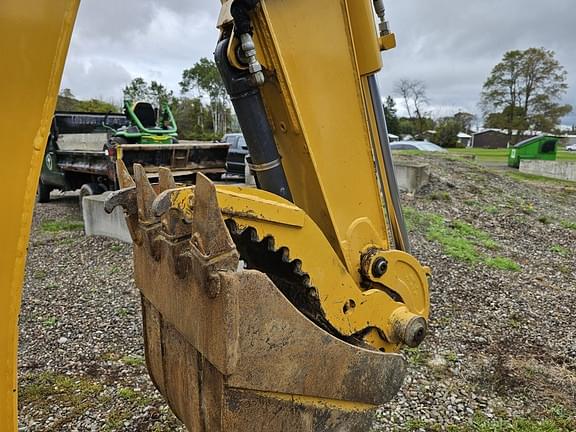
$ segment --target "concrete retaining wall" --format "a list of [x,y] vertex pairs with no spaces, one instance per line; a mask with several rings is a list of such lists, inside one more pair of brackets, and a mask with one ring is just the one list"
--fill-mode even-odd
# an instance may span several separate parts
[[551,161],[529,160],[521,160],[519,170],[524,173],[549,177],[565,180],[576,181],[576,162],[564,161]]
[[125,219],[124,214],[122,209],[118,207],[111,214],[107,214],[104,210],[104,204],[109,192],[99,195],[83,197],[83,217],[86,236],[104,236],[130,243],[132,242]]
[[394,170],[395,172],[399,190],[410,193],[416,192],[421,188],[429,183],[430,175],[429,164],[413,163],[402,161],[394,161]]

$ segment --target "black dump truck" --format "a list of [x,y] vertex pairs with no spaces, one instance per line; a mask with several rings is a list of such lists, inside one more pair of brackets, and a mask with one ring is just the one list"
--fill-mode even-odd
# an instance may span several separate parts
[[177,128],[172,114],[166,105],[156,110],[150,103],[140,102],[132,105],[130,101],[125,101],[124,114],[67,112],[56,112],[53,119],[45,153],[37,196],[39,202],[49,202],[51,190],[70,191],[80,189],[80,204],[84,196],[98,194],[108,190],[116,190],[118,186],[116,178],[116,160],[121,159],[132,173],[132,165],[139,162],[151,178],[157,177],[158,167],[166,167],[171,169],[177,181],[184,183],[193,182],[197,172],[201,172],[216,180],[226,171],[226,159],[229,145],[221,143],[186,141],[178,141],[177,136]]

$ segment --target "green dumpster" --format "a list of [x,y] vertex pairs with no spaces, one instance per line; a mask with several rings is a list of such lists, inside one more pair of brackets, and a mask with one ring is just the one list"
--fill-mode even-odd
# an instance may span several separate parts
[[523,141],[510,148],[508,158],[508,167],[519,168],[521,160],[556,160],[556,149],[559,138],[551,135],[541,135]]

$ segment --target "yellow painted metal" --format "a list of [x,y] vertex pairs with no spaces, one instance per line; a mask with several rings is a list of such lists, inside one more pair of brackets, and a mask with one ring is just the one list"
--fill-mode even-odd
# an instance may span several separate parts
[[[359,282],[358,270],[360,255],[357,245],[374,244],[385,249],[389,247],[385,214],[375,169],[365,104],[362,98],[358,56],[354,48],[355,32],[363,25],[375,32],[373,18],[352,24],[351,19],[363,14],[349,15],[349,1],[319,0],[312,2],[304,0],[293,0],[287,8],[283,2],[263,1],[254,16],[255,40],[260,61],[275,74],[262,86],[262,94],[273,128],[295,204],[306,212],[319,226],[349,272]],[[372,36],[372,48],[379,54],[376,37]],[[367,53],[362,59],[362,64],[370,64]],[[371,0],[353,0],[365,3],[371,8]],[[367,38],[359,36],[358,45]]]
[[[299,208],[278,196],[261,190],[236,186],[217,186],[218,203],[225,218],[234,220],[240,229],[250,226],[256,229],[260,239],[270,236],[274,238],[275,248],[288,247],[291,259],[296,258],[302,260],[302,270],[309,274],[311,286],[316,290],[326,318],[341,335],[349,336],[375,328],[385,334],[385,340],[375,334],[369,340],[373,345],[386,351],[396,351],[399,341],[395,329],[397,317],[401,316],[406,323],[415,316],[421,316],[427,319],[429,314],[428,287],[426,270],[410,255],[400,251],[387,251],[384,255],[391,264],[383,282],[402,296],[404,303],[395,302],[387,293],[379,289],[359,290],[353,277],[346,269],[314,221]],[[176,208],[182,211],[185,217],[191,220],[194,210],[193,203],[194,187],[167,190],[157,198],[162,204],[158,209],[164,211],[168,208]]]
[[389,50],[390,50],[396,47],[396,38],[394,33],[390,33],[390,34],[383,36],[379,38],[379,43],[380,49],[384,51]]
[[2,210],[0,214],[0,236],[2,243],[0,250],[0,316],[2,320],[0,327],[0,430],[8,432],[17,429],[17,382],[16,378],[18,329],[17,324],[20,305],[22,280],[36,188],[50,125],[55,106],[65,59],[78,6],[80,0],[1,0],[0,5],[0,46],[2,78],[0,82],[0,92],[4,109],[0,118],[0,130],[10,130],[10,139],[2,143],[7,157],[0,172],[0,183],[4,186],[2,192]]
[[382,63],[375,23],[373,17],[373,10],[372,1],[356,0],[347,2],[348,12],[350,19],[350,26],[353,38],[352,41],[358,67],[358,73],[362,76],[378,72],[382,68]]
[[[312,284],[317,288],[325,317],[343,336],[363,332],[365,341],[379,348],[394,350],[399,342],[391,321],[404,321],[411,313],[427,318],[429,305],[427,276],[429,272],[407,253],[393,250],[387,233],[393,232],[395,248],[406,250],[387,178],[370,91],[367,80],[381,68],[380,50],[395,47],[395,35],[378,37],[371,0],[292,0],[288,8],[285,2],[262,0],[251,16],[258,59],[266,70],[266,80],[261,92],[296,208],[304,209],[306,224],[298,230],[288,229],[280,223],[272,224],[267,210],[264,217],[247,217],[245,224],[256,227],[260,237],[272,234],[278,246],[286,246],[303,264],[303,269],[315,279]],[[369,249],[379,250],[396,265],[390,265],[384,279],[367,287],[360,270],[362,253]],[[224,32],[231,24],[229,11],[230,1],[225,1],[218,25]],[[222,211],[242,223],[241,202],[237,200]],[[401,294],[406,306],[391,300],[383,285]],[[255,193],[243,191],[244,199],[257,209],[262,207],[257,201],[246,197]],[[219,199],[223,205],[231,199],[219,189]],[[230,61],[235,64],[234,50],[229,49]]]

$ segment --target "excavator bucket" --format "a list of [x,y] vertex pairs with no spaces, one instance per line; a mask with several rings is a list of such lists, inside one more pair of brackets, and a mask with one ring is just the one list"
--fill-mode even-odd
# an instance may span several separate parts
[[[274,202],[263,198],[265,192],[227,186],[217,188],[208,178],[199,173],[195,187],[177,187],[168,171],[162,170],[158,185],[151,185],[141,167],[134,166],[134,183],[120,161],[118,171],[122,189],[108,197],[107,212],[119,205],[124,208],[134,244],[135,283],[141,292],[146,360],[151,378],[172,409],[191,431],[371,431],[375,408],[393,397],[401,385],[407,367],[401,355],[373,349],[355,339],[343,337],[310,319],[311,312],[298,307],[298,301],[286,295],[287,285],[300,293],[305,287],[313,297],[319,295],[299,261],[290,259],[288,249],[277,246],[258,224],[263,221],[290,231],[292,236],[306,228],[303,212],[287,202]],[[268,273],[252,269],[259,260],[275,263]],[[248,200],[252,210],[241,207]]]

